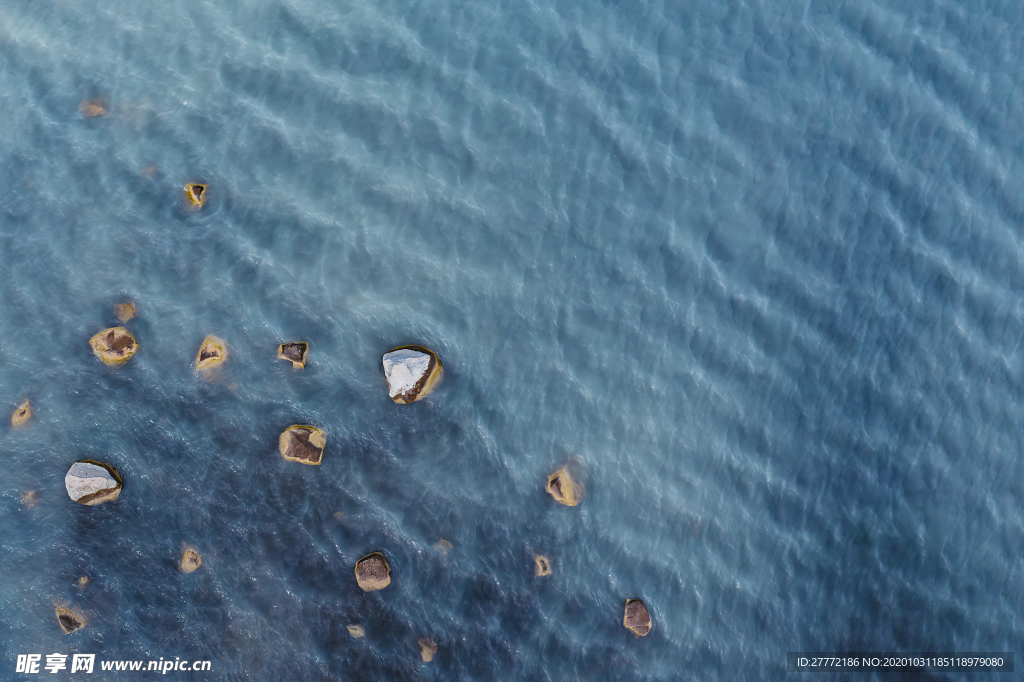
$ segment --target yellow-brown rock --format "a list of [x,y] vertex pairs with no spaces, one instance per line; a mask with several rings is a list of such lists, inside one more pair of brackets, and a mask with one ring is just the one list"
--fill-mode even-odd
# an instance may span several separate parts
[[355,624],[351,624],[345,627],[350,635],[356,638],[361,638],[365,636],[365,629],[360,625]]
[[308,344],[304,342],[289,342],[291,343],[280,344],[279,349],[278,358],[292,362],[293,368],[298,369],[304,368],[306,361],[306,357],[308,350]]
[[115,315],[122,324],[127,322],[135,317],[137,312],[136,306],[131,301],[125,303],[115,304],[114,309]]
[[627,599],[625,609],[623,625],[638,636],[644,636],[650,632],[652,625],[650,614],[644,603],[640,600],[636,599]]
[[80,102],[80,110],[84,117],[88,118],[108,116],[109,112],[109,104],[101,98],[96,98],[89,100],[84,100]]
[[583,499],[583,488],[570,474],[568,466],[564,466],[549,476],[546,488],[547,492],[557,501],[568,506],[576,506]]
[[438,386],[443,377],[443,368],[437,355],[429,349],[415,344],[392,349],[382,357],[382,365],[388,386],[390,396],[395,403],[408,404],[426,397]]
[[58,621],[61,628],[65,634],[70,634],[84,627],[88,622],[87,617],[78,608],[61,605],[57,605],[55,610]]
[[537,555],[534,557],[535,567],[535,574],[539,577],[552,575],[552,571],[550,559],[548,557],[541,555]]
[[325,447],[326,439],[324,434],[321,430],[309,425],[292,425],[281,433],[279,439],[279,449],[282,457],[287,460],[312,465],[317,465],[321,464],[323,452]]
[[184,188],[184,193],[188,204],[191,208],[198,209],[204,205],[207,197],[207,185],[199,183],[187,183]]
[[429,638],[420,638],[419,643],[420,651],[423,662],[431,662],[438,651],[438,646],[435,641]]
[[20,428],[26,425],[34,416],[34,412],[28,399],[25,399],[15,410],[12,414],[11,419],[11,424],[12,428]]
[[359,587],[365,591],[370,591],[383,589],[391,584],[390,568],[386,559],[382,553],[375,552],[357,561],[355,568],[355,573]]
[[196,369],[202,372],[210,371],[219,367],[228,357],[228,349],[225,342],[216,336],[210,335],[205,338],[197,355],[195,363]]
[[126,363],[139,350],[139,345],[131,333],[123,327],[114,327],[106,329],[92,337],[89,342],[96,356],[108,365],[114,366]]
[[202,564],[202,558],[196,548],[186,544],[182,546],[182,550],[178,565],[179,570],[183,573],[190,574],[199,568]]

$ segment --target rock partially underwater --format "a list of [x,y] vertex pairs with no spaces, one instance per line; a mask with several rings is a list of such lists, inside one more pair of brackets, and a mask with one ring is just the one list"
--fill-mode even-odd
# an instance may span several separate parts
[[623,623],[625,627],[639,636],[644,636],[650,632],[652,625],[650,614],[644,603],[640,600],[636,599],[627,599],[625,607],[625,611]]
[[421,657],[424,662],[431,662],[438,651],[438,646],[432,638],[420,638],[419,643]]
[[203,372],[208,372],[221,366],[228,358],[228,349],[226,343],[218,337],[209,334],[204,340],[196,357],[195,366],[198,371]]
[[321,430],[309,425],[294,425],[287,428],[279,437],[279,449],[283,458],[287,460],[312,465],[320,465],[327,438]]
[[204,205],[207,197],[207,185],[199,183],[187,183],[184,188],[184,192],[186,200],[189,206],[194,209],[199,209]]
[[395,403],[408,404],[426,397],[438,386],[443,377],[443,368],[437,354],[423,346],[411,345],[396,348],[384,354],[381,362],[388,386],[390,396]]
[[138,351],[139,345],[133,335],[123,327],[114,327],[106,329],[92,337],[89,342],[95,355],[108,365],[113,366],[124,364]]
[[72,500],[84,505],[93,506],[115,500],[120,494],[122,487],[122,479],[112,466],[90,460],[82,460],[74,463],[66,474],[65,483],[68,494]]
[[557,501],[568,506],[576,506],[583,499],[584,493],[583,487],[570,473],[570,467],[566,465],[550,475],[547,483],[546,490]]
[[61,605],[57,605],[55,611],[58,622],[64,634],[70,634],[84,627],[89,622],[84,613],[78,608]]
[[25,399],[15,410],[12,414],[11,419],[11,427],[16,429],[24,427],[34,417],[34,412],[28,399]]
[[365,591],[370,591],[384,589],[391,584],[390,568],[386,559],[382,553],[374,552],[359,560],[355,567],[355,573],[359,587]]
[[304,368],[306,361],[306,357],[308,350],[308,344],[304,342],[291,342],[279,345],[278,358],[292,362],[293,368],[298,369]]

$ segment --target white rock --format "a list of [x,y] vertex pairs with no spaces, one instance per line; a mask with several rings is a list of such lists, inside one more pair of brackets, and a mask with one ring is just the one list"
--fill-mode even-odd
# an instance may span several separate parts
[[389,388],[389,394],[392,399],[401,394],[407,394],[413,391],[424,376],[428,372],[431,358],[428,354],[409,349],[400,349],[385,354],[382,360]]
[[67,491],[71,499],[82,504],[91,506],[115,499],[119,495],[121,488],[121,483],[107,467],[88,462],[75,462],[66,475],[65,482]]

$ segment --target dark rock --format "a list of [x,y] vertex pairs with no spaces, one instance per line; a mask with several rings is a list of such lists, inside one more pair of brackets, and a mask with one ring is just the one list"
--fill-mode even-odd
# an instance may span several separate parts
[[371,591],[385,588],[391,583],[390,570],[387,560],[382,553],[375,552],[359,560],[356,565],[355,570],[358,585],[365,591]]
[[652,625],[650,614],[644,603],[640,600],[636,599],[627,599],[625,609],[624,619],[623,623],[625,627],[639,636],[644,636],[650,632]]

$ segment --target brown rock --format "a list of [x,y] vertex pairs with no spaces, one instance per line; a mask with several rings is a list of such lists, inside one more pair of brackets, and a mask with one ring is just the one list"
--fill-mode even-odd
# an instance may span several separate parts
[[564,466],[549,476],[546,488],[547,492],[557,501],[568,506],[576,506],[582,500],[583,494],[582,488],[578,483],[571,475],[567,467]]
[[183,573],[190,574],[199,568],[202,564],[202,559],[197,549],[189,545],[183,545],[181,554],[178,565],[179,570]]
[[360,638],[365,637],[365,629],[360,625],[355,624],[351,624],[345,627],[351,636],[355,638]]
[[548,576],[552,574],[552,570],[549,557],[541,555],[537,555],[534,557],[535,565],[535,572],[536,576]]
[[113,327],[102,331],[91,338],[89,342],[96,356],[108,365],[114,366],[126,363],[139,350],[139,345],[129,331],[123,327]]
[[102,117],[109,115],[109,105],[103,98],[96,98],[94,99],[81,101],[79,106],[82,114],[85,118]]
[[194,209],[200,209],[204,204],[207,197],[207,185],[199,183],[187,183],[184,188],[184,193],[189,206]]
[[321,464],[323,452],[325,447],[326,439],[324,433],[315,427],[307,425],[292,425],[282,432],[279,438],[279,449],[282,456],[287,460],[312,465],[317,465]]
[[20,494],[21,499],[27,508],[32,509],[37,505],[40,497],[40,494],[38,490],[31,490]]
[[293,368],[298,369],[304,368],[308,349],[308,344],[304,342],[289,342],[291,343],[280,344],[279,349],[278,358],[292,362]]
[[385,588],[391,583],[390,570],[387,560],[382,553],[375,552],[357,561],[355,568],[355,573],[358,585],[365,591],[371,591]]
[[116,316],[122,324],[127,322],[135,317],[137,312],[136,306],[132,302],[127,302],[114,305],[114,311]]
[[61,605],[56,605],[56,615],[60,626],[65,634],[70,634],[82,628],[88,623],[88,619],[78,608]]
[[644,636],[650,632],[652,624],[649,612],[645,605],[641,600],[635,599],[627,599],[625,609],[623,625],[638,636]]
[[429,638],[420,638],[419,643],[420,651],[423,662],[431,662],[438,651],[438,646],[435,641]]
[[24,426],[34,417],[34,412],[28,399],[25,399],[16,409],[12,414],[11,419],[11,426],[16,429]]
[[228,357],[228,349],[225,342],[221,339],[212,335],[210,335],[205,338],[197,355],[195,363],[196,369],[202,372],[206,372],[219,367]]

